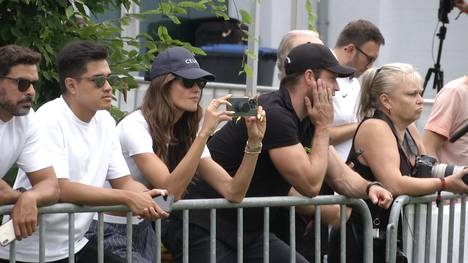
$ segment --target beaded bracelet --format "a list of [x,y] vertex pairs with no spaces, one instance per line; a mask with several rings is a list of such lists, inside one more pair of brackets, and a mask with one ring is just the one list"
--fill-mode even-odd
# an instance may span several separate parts
[[262,143],[260,142],[257,146],[253,147],[250,145],[249,144],[247,140],[244,152],[248,154],[260,154],[260,153],[262,149]]

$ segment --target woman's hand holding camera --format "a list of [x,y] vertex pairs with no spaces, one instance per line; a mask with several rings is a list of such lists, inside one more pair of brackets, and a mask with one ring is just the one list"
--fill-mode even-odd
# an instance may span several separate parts
[[[261,143],[265,133],[266,129],[266,114],[265,110],[263,110],[262,106],[258,106],[256,116],[248,116],[244,117],[247,129],[248,135],[248,147],[250,147],[252,153],[254,152],[261,151]],[[246,146],[246,151],[248,150]]]
[[230,105],[228,100],[231,96],[231,94],[212,100],[208,106],[205,111],[204,119],[202,127],[199,133],[205,133],[211,135],[215,131],[218,126],[220,122],[225,121],[231,120],[233,116],[233,112],[224,110],[218,110],[221,105]]

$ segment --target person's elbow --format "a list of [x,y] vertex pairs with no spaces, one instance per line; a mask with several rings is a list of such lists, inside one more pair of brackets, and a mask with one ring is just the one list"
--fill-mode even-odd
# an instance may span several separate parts
[[230,202],[234,203],[238,203],[242,202],[245,196],[245,193],[239,192],[241,191],[229,190],[225,197],[225,199],[229,201]]
[[308,183],[302,186],[294,186],[301,195],[312,198],[317,196],[318,195],[319,195],[321,188],[322,185],[315,182],[308,182]]
[[44,186],[45,191],[41,191],[41,196],[37,200],[39,205],[43,206],[44,205],[50,205],[54,204],[58,202],[60,198],[60,188],[57,180],[55,177],[56,176],[46,179]]
[[54,183],[51,191],[51,195],[50,200],[49,200],[51,204],[54,204],[58,202],[60,198],[60,188],[57,180],[54,180]]

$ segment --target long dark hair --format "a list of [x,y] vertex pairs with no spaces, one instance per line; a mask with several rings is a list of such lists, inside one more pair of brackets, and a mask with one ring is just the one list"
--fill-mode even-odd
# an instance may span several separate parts
[[169,91],[173,81],[177,78],[172,74],[166,74],[157,77],[152,80],[145,94],[141,108],[141,112],[148,124],[149,130],[153,143],[153,151],[168,167],[171,172],[174,169],[186,153],[195,139],[198,129],[198,125],[202,117],[202,109],[199,104],[195,112],[184,112],[180,119],[176,123],[175,107],[169,96]]

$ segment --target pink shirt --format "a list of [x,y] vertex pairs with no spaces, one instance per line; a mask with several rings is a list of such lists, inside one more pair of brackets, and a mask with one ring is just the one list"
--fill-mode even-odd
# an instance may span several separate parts
[[[466,76],[447,83],[441,91],[437,95],[432,110],[431,114],[427,123],[425,129],[434,132],[447,138],[450,138],[454,132],[468,124],[468,77]],[[457,142],[452,143],[447,140],[442,146],[442,147],[437,153],[440,162],[459,165],[468,165],[468,132],[456,141]]]

